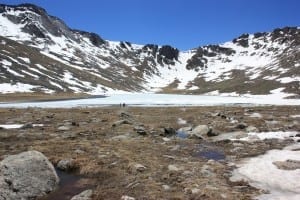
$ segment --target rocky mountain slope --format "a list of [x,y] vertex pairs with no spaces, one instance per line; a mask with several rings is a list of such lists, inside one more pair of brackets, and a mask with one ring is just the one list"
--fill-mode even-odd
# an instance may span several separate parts
[[300,95],[300,27],[288,27],[262,33],[246,34],[220,45],[208,45],[189,50],[184,52],[168,45],[160,46],[154,44],[138,45],[127,42],[115,42],[102,39],[99,35],[69,28],[63,21],[56,17],[51,16],[42,8],[29,4],[23,4],[15,6],[0,5],[0,92],[24,92],[28,91],[51,92],[85,92],[97,94],[102,93],[113,93],[121,91],[140,92],[157,92],[194,94],[209,93],[216,94],[221,92],[243,94],[247,93],[254,94],[267,94],[280,87],[282,92]]

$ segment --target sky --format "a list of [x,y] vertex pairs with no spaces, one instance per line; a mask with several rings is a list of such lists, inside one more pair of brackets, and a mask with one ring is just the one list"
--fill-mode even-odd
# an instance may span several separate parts
[[98,33],[103,39],[117,41],[127,41],[138,44],[147,44],[170,45],[182,50],[186,50],[204,45],[224,43],[244,33],[253,33],[257,32],[270,31],[276,28],[288,26],[300,26],[300,0],[0,0],[0,3],[13,5],[23,3],[33,3],[46,9],[49,14],[61,18],[71,28]]

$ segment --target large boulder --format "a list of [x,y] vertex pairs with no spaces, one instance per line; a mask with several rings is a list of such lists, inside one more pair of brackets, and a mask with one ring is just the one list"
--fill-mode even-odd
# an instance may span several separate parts
[[49,161],[42,153],[35,151],[28,151],[16,155],[12,155],[7,157],[0,162],[0,200],[6,200],[10,199],[19,200],[35,199],[39,197],[43,196],[54,190],[57,186],[59,182],[59,179],[52,164]]

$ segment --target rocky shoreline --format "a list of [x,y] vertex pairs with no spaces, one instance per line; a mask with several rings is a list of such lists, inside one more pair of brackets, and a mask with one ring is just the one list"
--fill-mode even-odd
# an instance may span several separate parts
[[[0,128],[0,162],[13,155],[29,151],[37,151],[43,153],[55,167],[70,173],[74,173],[84,178],[89,190],[73,199],[242,199],[252,199],[267,192],[260,188],[254,187],[246,181],[231,181],[233,173],[243,159],[259,156],[273,149],[282,149],[291,144],[297,144],[300,140],[300,124],[299,120],[300,106],[234,107],[171,107],[165,108],[119,107],[53,109],[32,108],[22,109],[0,109],[1,116],[0,125],[9,125],[20,124],[24,126],[9,128]],[[297,159],[284,162],[274,162],[274,166],[284,169],[297,170],[299,166]],[[264,133],[274,133],[271,137]],[[0,199],[4,195],[0,193]],[[0,181],[2,175],[0,170]]]

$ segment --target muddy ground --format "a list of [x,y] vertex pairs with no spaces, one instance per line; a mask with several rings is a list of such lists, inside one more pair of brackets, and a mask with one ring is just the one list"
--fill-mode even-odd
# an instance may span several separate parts
[[[300,112],[300,106],[269,106],[267,107],[171,107],[167,108],[117,107],[54,109],[30,108],[26,109],[0,109],[0,124],[29,124],[29,126],[19,129],[0,129],[0,161],[7,155],[34,149],[45,154],[55,166],[62,159],[74,159],[73,174],[81,178],[82,189],[93,189],[93,199],[120,199],[124,195],[140,199],[250,199],[264,192],[252,187],[246,182],[230,182],[229,179],[235,163],[243,158],[259,155],[270,149],[281,148],[293,142],[292,140],[270,140],[250,142],[225,140],[212,142],[215,136],[202,139],[196,138],[184,138],[172,135],[172,131],[186,126],[209,125],[216,134],[227,134],[234,131],[245,131],[245,127],[238,125],[255,126],[260,132],[267,131],[300,131],[300,120],[298,116]],[[80,193],[80,188],[69,188],[75,194]],[[42,124],[43,126],[31,126],[31,124]]]

